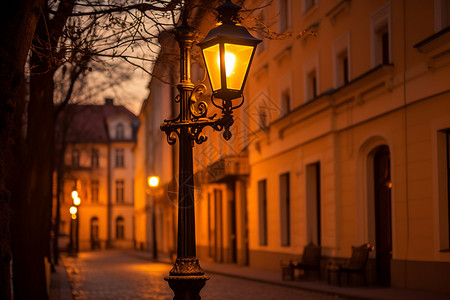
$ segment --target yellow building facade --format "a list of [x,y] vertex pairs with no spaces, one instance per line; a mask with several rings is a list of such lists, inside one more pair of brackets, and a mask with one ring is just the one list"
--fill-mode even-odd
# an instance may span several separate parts
[[[207,131],[208,142],[194,148],[196,176],[196,225],[197,249],[200,260],[234,263],[280,271],[280,260],[299,259],[305,245],[312,242],[321,246],[323,271],[329,261],[339,262],[351,256],[351,246],[369,243],[374,246],[367,269],[369,282],[395,287],[441,291],[450,291],[449,176],[450,88],[450,3],[444,0],[427,1],[274,0],[265,8],[242,15],[244,25],[255,30],[254,34],[265,38],[254,57],[245,91],[245,104],[235,115],[235,123],[232,128],[233,138],[225,143],[220,133]],[[197,24],[203,37],[215,22],[212,14],[206,14]],[[245,1],[245,7],[250,8],[264,5],[264,1]],[[202,73],[194,65],[193,74]]]
[[[134,248],[134,149],[136,142],[136,131],[139,124],[137,117],[121,105],[114,105],[111,98],[105,105],[79,105],[69,106],[59,125],[60,142],[63,138],[65,143],[59,143],[59,149],[64,151],[62,182],[60,198],[60,209],[59,244],[62,249],[69,247],[70,234],[76,234],[74,227],[78,221],[78,246],[80,251],[104,249],[108,248],[129,249]],[[72,191],[76,191],[82,203],[78,206],[77,221],[71,220],[69,209],[73,204]],[[63,133],[65,125],[68,131]]]

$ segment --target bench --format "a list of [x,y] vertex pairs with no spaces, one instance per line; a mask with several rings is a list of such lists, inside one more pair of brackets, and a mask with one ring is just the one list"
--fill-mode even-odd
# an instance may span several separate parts
[[317,271],[320,279],[320,271],[321,251],[321,247],[317,246],[311,243],[305,246],[302,257],[301,262],[296,261],[291,259],[288,264],[282,264],[282,280],[295,280],[295,271],[296,269],[304,271],[305,277],[309,277],[310,271]]
[[337,281],[338,285],[341,285],[341,274],[346,274],[346,279],[347,285],[349,282],[349,276],[353,274],[357,274],[362,275],[364,285],[366,285],[366,269],[369,253],[374,248],[369,244],[367,243],[360,246],[352,246],[352,255],[350,259],[345,263],[341,265],[331,264],[327,265],[327,272],[328,284],[331,284],[331,273],[337,273]]

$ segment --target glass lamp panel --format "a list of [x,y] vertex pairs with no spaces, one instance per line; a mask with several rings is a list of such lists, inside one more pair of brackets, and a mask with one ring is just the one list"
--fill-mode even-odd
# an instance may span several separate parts
[[228,44],[224,43],[225,53],[225,64],[227,84],[227,89],[237,90],[241,90],[247,71],[254,47],[252,46],[242,45]]
[[220,65],[219,52],[219,44],[216,44],[212,46],[204,49],[203,48],[203,53],[211,85],[214,91],[221,89]]

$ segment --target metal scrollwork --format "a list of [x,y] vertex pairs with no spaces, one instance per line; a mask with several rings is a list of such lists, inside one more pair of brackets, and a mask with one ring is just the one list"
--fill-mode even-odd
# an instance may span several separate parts
[[174,130],[168,133],[166,133],[167,137],[167,141],[169,145],[173,145],[175,144],[178,137],[178,131],[176,130]]
[[195,86],[191,93],[189,98],[190,108],[191,115],[193,116],[193,120],[200,118],[206,117],[207,113],[207,103],[204,101],[200,101],[198,102],[200,96],[204,94],[206,91],[206,86],[203,84],[198,84],[200,85]]

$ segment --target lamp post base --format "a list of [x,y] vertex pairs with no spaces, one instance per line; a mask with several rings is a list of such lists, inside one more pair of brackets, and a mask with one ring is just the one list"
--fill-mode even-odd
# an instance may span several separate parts
[[199,264],[198,258],[194,257],[190,257],[188,258],[177,258],[173,268],[170,272],[170,276],[164,278],[168,283],[170,287],[174,292],[174,296],[173,300],[200,300],[201,298],[199,294],[201,290],[204,286],[209,277],[205,275]]
[[170,276],[163,278],[168,281],[169,287],[173,290],[174,294],[173,300],[200,300],[201,298],[199,294],[201,290],[205,285],[206,281],[210,278],[205,275],[178,276],[174,276]]

